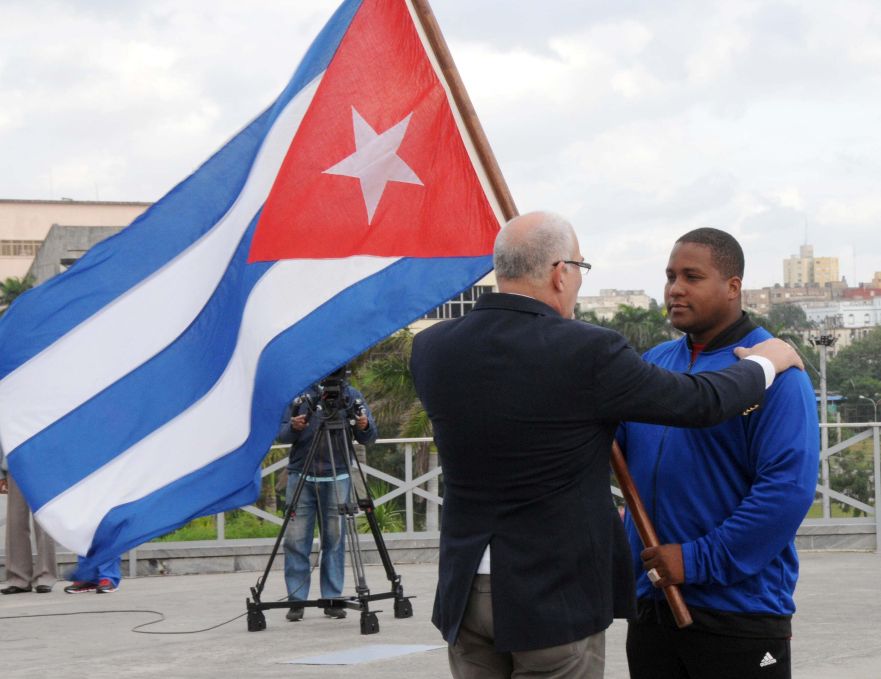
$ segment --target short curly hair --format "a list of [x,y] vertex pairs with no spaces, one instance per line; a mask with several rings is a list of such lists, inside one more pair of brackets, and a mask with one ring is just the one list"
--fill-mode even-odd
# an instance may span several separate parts
[[677,239],[676,243],[692,243],[710,247],[713,264],[724,277],[729,278],[737,276],[742,279],[744,274],[745,260],[742,248],[736,239],[725,231],[709,227],[703,227],[688,232]]

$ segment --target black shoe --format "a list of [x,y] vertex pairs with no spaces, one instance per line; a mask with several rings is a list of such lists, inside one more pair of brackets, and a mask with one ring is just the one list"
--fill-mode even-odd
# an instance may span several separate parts
[[289,621],[298,621],[302,620],[304,613],[304,607],[291,607],[286,615],[286,619]]
[[33,589],[29,586],[25,588],[20,587],[16,586],[9,586],[0,590],[0,594],[6,595],[22,593],[31,592]]
[[342,619],[346,617],[347,613],[346,609],[342,608],[336,608],[328,607],[324,609],[324,614],[329,617],[338,619]]
[[52,586],[46,585],[38,585],[33,589],[37,593],[48,593],[52,591]]

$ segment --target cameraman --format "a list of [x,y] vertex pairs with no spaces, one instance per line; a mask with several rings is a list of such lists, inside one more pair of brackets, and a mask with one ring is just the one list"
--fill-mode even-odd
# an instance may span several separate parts
[[[287,406],[278,437],[279,442],[292,444],[289,458],[286,503],[291,501],[301,475],[306,474],[304,485],[296,507],[296,518],[289,523],[284,538],[285,565],[284,569],[289,601],[307,601],[310,587],[310,559],[316,515],[321,538],[320,571],[321,598],[341,597],[344,581],[345,547],[345,517],[339,513],[339,504],[349,502],[351,482],[345,457],[349,448],[340,431],[328,430],[332,440],[333,457],[323,432],[309,469],[304,471],[306,458],[324,416],[329,422],[341,417],[355,425],[345,428],[345,436],[353,436],[359,443],[368,444],[377,439],[376,423],[360,392],[348,385],[345,379],[346,371],[345,365],[313,386]],[[301,621],[304,612],[303,605],[291,605],[286,617],[290,621]],[[324,608],[325,616],[344,619],[347,610],[340,608]],[[314,410],[320,404],[321,410]]]

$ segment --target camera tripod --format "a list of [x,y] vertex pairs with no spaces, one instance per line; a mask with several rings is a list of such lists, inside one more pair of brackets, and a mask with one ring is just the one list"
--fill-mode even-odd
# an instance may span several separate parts
[[[375,508],[363,471],[354,451],[351,428],[345,408],[325,408],[319,404],[310,409],[313,416],[321,419],[314,435],[295,489],[285,508],[285,517],[264,571],[254,587],[250,588],[252,598],[246,599],[248,632],[261,631],[267,627],[263,610],[278,608],[288,609],[293,605],[291,600],[263,602],[261,597],[274,560],[289,523],[296,518],[296,509],[310,469],[319,451],[319,444],[323,441],[330,460],[333,476],[337,477],[335,450],[336,444],[344,447],[345,470],[351,479],[350,490],[346,497],[337,497],[340,515],[344,517],[347,544],[356,585],[355,596],[296,601],[296,606],[359,610],[361,614],[360,623],[361,634],[374,634],[380,630],[376,612],[369,610],[370,601],[394,599],[394,618],[408,618],[412,616],[412,605],[404,593],[400,576],[395,571],[374,513]],[[391,587],[389,592],[371,594],[367,585],[355,518],[359,511],[363,510]],[[325,530],[322,524],[318,530]]]

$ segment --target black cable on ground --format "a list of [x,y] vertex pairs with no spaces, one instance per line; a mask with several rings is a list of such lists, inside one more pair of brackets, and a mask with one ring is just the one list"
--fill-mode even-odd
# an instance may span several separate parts
[[[149,631],[140,629],[163,621],[167,618],[162,612],[146,609],[117,609],[115,610],[80,611],[37,614],[31,614],[8,616],[0,616],[0,620],[55,617],[78,615],[101,614],[132,613],[149,613],[160,616],[156,619],[133,627],[131,631],[135,633],[161,635],[172,635],[195,634],[210,631],[226,625],[247,615],[247,611],[221,623],[209,627],[196,630],[172,631]],[[286,595],[277,601],[287,600]]]

